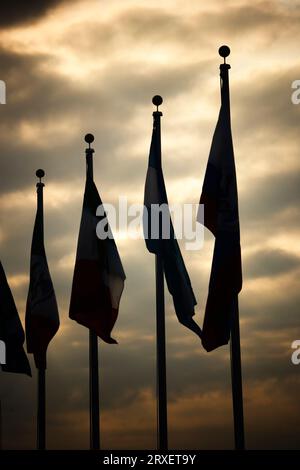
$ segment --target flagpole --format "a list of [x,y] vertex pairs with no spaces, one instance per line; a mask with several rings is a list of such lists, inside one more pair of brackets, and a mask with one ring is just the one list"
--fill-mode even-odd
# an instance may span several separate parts
[[166,359],[165,336],[165,317],[164,294],[164,277],[162,256],[156,254],[155,258],[156,278],[156,318],[157,340],[157,405],[158,445],[158,450],[168,450],[167,416],[167,401],[166,378]]
[[[89,332],[89,379],[90,401],[90,450],[100,450],[100,422],[99,391],[99,377],[98,354],[98,338],[96,333],[90,329]],[[89,147],[86,150],[86,177],[93,179],[93,157],[94,149],[90,148],[90,144],[94,141],[94,137],[91,133],[85,136],[85,142],[89,143]]]
[[[234,424],[234,430],[235,450],[245,450],[245,444],[244,422],[243,401],[242,374],[241,359],[240,336],[239,314],[238,299],[236,295],[232,308],[232,317],[231,334],[230,349],[231,371],[232,393]],[[226,63],[226,57],[228,57],[230,53],[230,48],[224,45],[219,48],[219,55],[224,58],[224,63],[220,65],[220,70],[222,70],[226,78],[228,89],[228,108],[230,111],[229,85],[228,70],[230,69],[230,65]]]
[[0,450],[2,450],[3,443],[2,442],[2,407],[1,398],[0,401]]
[[231,362],[232,399],[233,403],[234,426],[235,448],[237,450],[245,450],[244,420],[243,405],[242,375],[241,360],[240,335],[238,299],[236,298],[234,302],[231,332],[230,352]]
[[[167,396],[166,373],[166,356],[165,333],[165,313],[164,290],[164,275],[163,260],[161,254],[156,254],[155,259],[156,285],[156,325],[157,335],[156,339],[157,361],[157,432],[158,450],[168,451],[168,438],[167,415]],[[163,103],[161,96],[155,95],[152,100],[157,109],[153,114],[153,116],[157,117],[159,146],[160,155],[161,153],[161,144],[160,121],[162,114],[157,107]]]
[[[37,450],[46,450],[46,367],[42,363],[46,364],[46,358],[41,363],[38,368],[38,382],[37,384],[38,388],[37,393],[38,397],[37,402]],[[36,186],[37,188],[37,206],[41,209],[42,217],[43,222],[43,189],[45,185],[41,180],[45,175],[44,170],[40,169],[36,171],[36,176],[40,179]]]
[[45,380],[46,372],[44,368],[38,368],[38,394],[37,417],[37,450],[46,450],[46,393]]

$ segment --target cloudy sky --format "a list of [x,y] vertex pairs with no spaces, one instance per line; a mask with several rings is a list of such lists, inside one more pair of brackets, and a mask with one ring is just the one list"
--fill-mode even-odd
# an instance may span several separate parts
[[[299,241],[300,135],[299,128],[300,106],[291,104],[291,83],[299,78],[300,2],[296,0],[213,0],[206,2],[187,0],[94,0],[26,2],[10,1],[0,6],[0,77],[7,85],[7,105],[0,105],[0,255],[23,322],[28,284],[29,256],[36,201],[36,168],[45,169],[45,238],[48,260],[59,303],[61,328],[49,348],[48,371],[48,448],[89,448],[88,385],[88,331],[67,318],[81,208],[85,171],[84,135],[89,131],[95,135],[94,177],[103,200],[114,204],[121,194],[136,204],[142,202],[152,123],[152,95],[159,93],[164,97],[162,129],[164,172],[170,203],[198,202],[212,136],[219,108],[219,65],[218,46],[230,44],[232,122],[239,190],[244,283],[240,299],[241,334],[244,386],[246,440],[248,448],[299,448],[300,402],[300,367],[291,363],[291,342],[300,338]],[[101,439],[103,448],[156,448],[154,258],[146,251],[143,240],[118,239],[118,245],[127,277],[118,320],[114,333],[120,345],[100,344],[101,408]],[[171,448],[217,449],[233,447],[233,437],[229,353],[227,346],[208,354],[203,349],[197,336],[177,323],[169,293],[166,302],[169,434]],[[31,378],[0,373],[0,392],[3,414],[3,448],[35,448],[36,372]],[[213,238],[206,230],[204,248],[195,252],[182,250],[197,299],[196,319],[202,325],[213,245]]]

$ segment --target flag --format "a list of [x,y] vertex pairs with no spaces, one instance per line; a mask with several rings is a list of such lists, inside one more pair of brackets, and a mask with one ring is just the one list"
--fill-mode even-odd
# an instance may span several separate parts
[[46,354],[49,343],[59,329],[59,316],[55,293],[49,271],[44,245],[43,202],[42,197],[43,183],[37,183],[38,203],[34,227],[31,249],[30,272],[30,282],[27,300],[25,321],[26,329],[27,352],[33,354],[37,369],[46,369]]
[[[189,276],[184,263],[174,231],[169,210],[167,196],[161,162],[160,112],[153,112],[153,129],[145,187],[144,200],[144,233],[146,246],[150,253],[153,253],[162,257],[164,273],[169,291],[173,298],[174,307],[179,322],[194,332],[201,337],[201,330],[194,320],[194,308],[197,303],[193,292]],[[164,207],[159,225],[157,238],[151,236],[155,223],[155,212],[160,207]],[[164,225],[169,228],[169,232],[166,237],[164,233]]]
[[222,345],[227,344],[230,338],[231,323],[234,311],[238,306],[237,298],[242,286],[242,276],[238,200],[236,176],[231,130],[228,70],[230,66],[223,63],[220,67],[221,87],[221,106],[217,123],[212,142],[200,200],[200,204],[204,204],[204,225],[215,235],[215,241],[212,265],[203,327],[202,344],[206,350],[210,351]]
[[[117,319],[120,300],[124,287],[125,275],[116,245],[110,230],[106,215],[103,210],[103,216],[96,216],[97,209],[102,203],[95,184],[91,176],[87,176],[84,197],[82,213],[74,272],[69,314],[70,318],[95,332],[105,343],[118,343],[111,337],[111,333]],[[104,239],[98,238],[96,232],[97,225],[101,220],[110,236]]]
[[19,373],[23,373],[31,376],[31,370],[28,359],[24,350],[23,346],[25,339],[25,335],[11,291],[6,278],[2,264],[0,261],[0,340],[4,342],[5,348],[5,364],[1,364],[2,370],[6,372]]

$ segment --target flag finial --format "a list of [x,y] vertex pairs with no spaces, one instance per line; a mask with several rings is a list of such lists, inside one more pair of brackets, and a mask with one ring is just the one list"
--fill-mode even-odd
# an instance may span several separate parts
[[158,107],[163,103],[163,98],[159,95],[155,95],[152,99],[152,103],[157,107],[157,111],[158,111]]
[[41,183],[41,179],[45,176],[45,171],[43,169],[39,169],[36,171],[36,175],[39,179],[39,183]]
[[89,149],[90,147],[90,145],[94,140],[94,135],[90,133],[86,134],[84,139],[86,143],[88,143],[89,145]]
[[224,65],[226,62],[226,56],[227,58],[230,54],[230,49],[227,45],[223,45],[219,48],[219,52],[218,50],[220,56],[224,58]]

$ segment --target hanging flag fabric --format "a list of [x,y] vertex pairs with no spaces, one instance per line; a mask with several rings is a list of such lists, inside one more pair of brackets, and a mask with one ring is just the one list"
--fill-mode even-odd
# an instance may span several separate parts
[[4,342],[5,363],[1,364],[2,370],[6,372],[21,373],[31,376],[31,370],[28,359],[24,350],[23,346],[25,339],[25,335],[11,291],[7,281],[5,273],[1,261],[0,264],[0,340]]
[[[105,212],[103,210],[103,216],[96,216],[97,209],[102,203],[93,179],[88,176],[86,181],[81,221],[74,272],[69,314],[70,318],[93,331],[106,343],[118,343],[110,336],[118,315],[120,299],[124,288],[125,275],[116,245],[111,233]],[[101,222],[105,227],[110,236],[104,239],[98,238],[96,232],[97,223]]]
[[[194,332],[201,337],[201,330],[192,317],[195,315],[194,308],[197,303],[193,292],[189,276],[184,263],[174,231],[169,210],[168,203],[161,162],[160,112],[153,112],[153,129],[145,187],[144,202],[145,209],[144,216],[144,231],[146,247],[152,253],[162,256],[164,272],[169,292],[172,296],[175,310],[179,322]],[[158,219],[159,206],[161,209],[162,218]],[[157,234],[153,235],[156,230]]]
[[242,286],[242,276],[239,221],[237,186],[233,147],[231,131],[228,69],[231,67],[227,64],[221,64],[220,68],[221,86],[221,106],[217,123],[212,142],[200,200],[200,204],[204,204],[204,225],[215,235],[215,242],[207,302],[203,327],[202,342],[205,349],[209,351],[228,343],[230,336],[231,322],[233,315],[233,309],[238,308],[237,298]]
[[30,273],[30,279],[29,290],[27,299],[25,323],[26,325],[26,330],[27,352],[33,354],[37,369],[46,369],[46,354],[49,343],[59,329],[59,316],[56,298],[48,266],[44,245],[43,201],[43,183],[37,183],[38,203],[31,248]]

